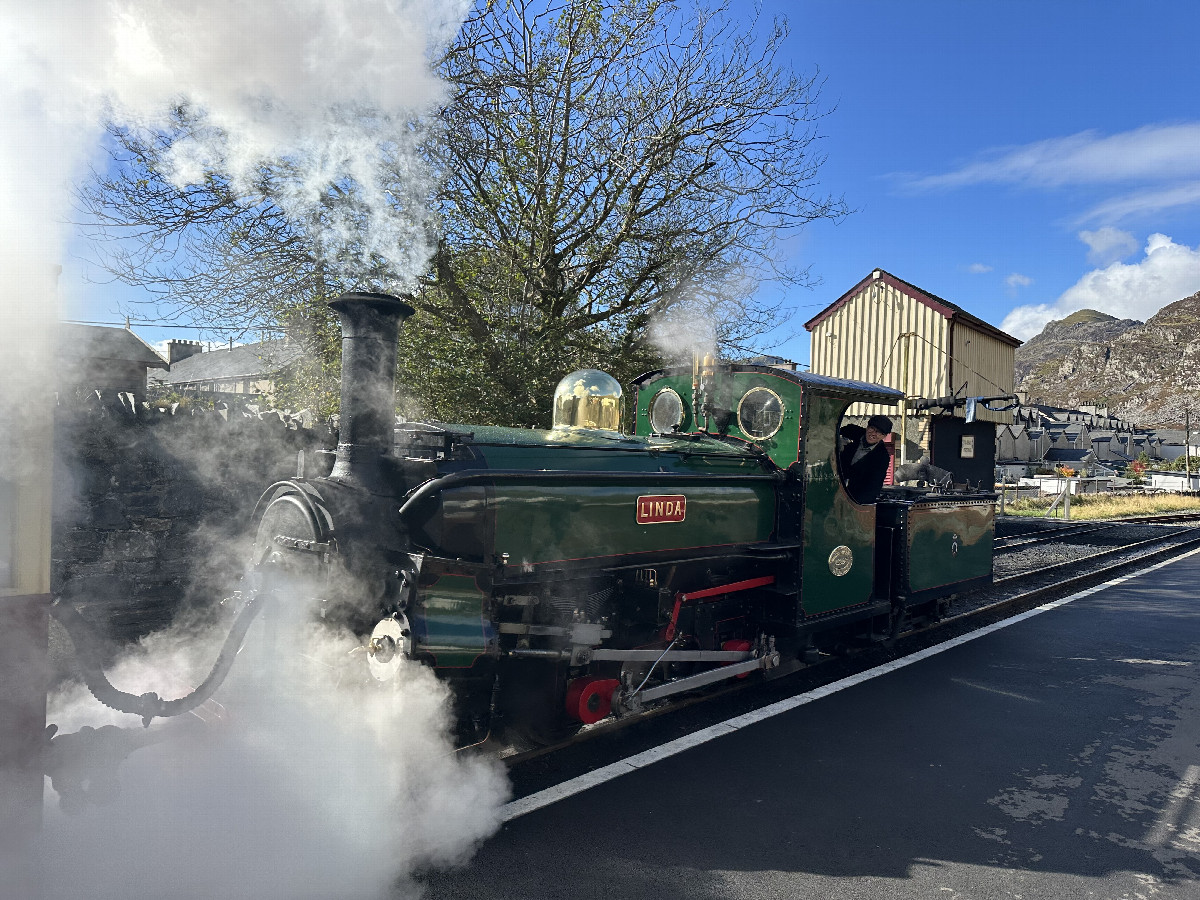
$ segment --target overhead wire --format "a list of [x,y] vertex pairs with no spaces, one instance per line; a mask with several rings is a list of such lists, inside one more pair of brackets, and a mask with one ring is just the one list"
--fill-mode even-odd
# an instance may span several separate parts
[[112,322],[72,319],[62,319],[61,322],[68,324],[76,324],[126,328],[134,326],[167,329],[183,329],[197,331],[248,332],[261,331],[280,332],[285,330],[278,326],[264,325],[252,326],[248,327],[240,326],[190,325],[160,323],[152,320],[127,320],[123,322]]

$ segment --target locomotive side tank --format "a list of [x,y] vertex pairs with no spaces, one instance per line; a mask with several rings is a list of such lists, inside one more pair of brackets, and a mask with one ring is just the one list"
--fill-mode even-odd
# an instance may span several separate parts
[[[342,424],[333,465],[322,475],[306,463],[297,478],[271,486],[257,505],[256,554],[272,583],[318,607],[322,616],[367,635],[368,670],[381,681],[392,676],[403,658],[420,660],[454,683],[465,737],[477,739],[501,722],[535,743],[555,740],[585,724],[724,679],[804,660],[821,647],[894,631],[911,597],[924,601],[944,587],[922,582],[925,552],[966,504],[946,498],[935,517],[905,512],[911,526],[902,541],[887,505],[855,503],[838,472],[838,432],[847,407],[854,402],[896,403],[902,395],[891,388],[757,366],[706,364],[650,373],[635,381],[634,434],[620,432],[623,390],[611,377],[590,369],[564,377],[554,398],[554,427],[547,431],[434,423],[395,423],[393,400],[397,329],[412,310],[394,298],[359,293],[333,301],[343,325]],[[990,547],[990,517],[973,513],[972,567]],[[886,533],[885,552],[874,555],[879,535]]]

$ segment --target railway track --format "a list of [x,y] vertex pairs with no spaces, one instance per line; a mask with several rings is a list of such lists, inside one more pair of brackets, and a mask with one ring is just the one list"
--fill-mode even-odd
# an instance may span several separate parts
[[[579,750],[586,745],[619,744],[625,753],[634,737],[629,732],[652,730],[660,725],[672,734],[692,729],[691,722],[707,722],[706,709],[731,706],[741,713],[826,684],[1028,610],[1055,597],[1065,596],[1124,574],[1200,548],[1200,529],[1181,528],[1065,561],[998,578],[989,589],[955,599],[950,615],[935,623],[924,623],[901,632],[892,644],[873,646],[844,657],[830,656],[812,665],[797,665],[774,677],[726,684],[623,719],[602,721],[561,744],[533,749],[505,747],[493,742],[483,746],[499,755],[512,772],[529,766],[536,769],[568,748],[584,754],[603,751]],[[1056,535],[1061,539],[1079,536],[1092,531],[1069,529],[1069,533]],[[1151,524],[1179,524],[1157,521],[1153,516]],[[1107,523],[1109,530],[1125,523]],[[1183,521],[1200,522],[1200,515]]]
[[1121,523],[1154,524],[1177,524],[1200,525],[1200,512],[1194,511],[1190,512],[1179,512],[1130,517],[1126,517],[1120,520]]
[[1102,531],[1116,527],[1114,523],[1105,522],[1101,523],[1087,523],[1072,527],[1057,528],[1043,532],[1017,534],[995,538],[994,549],[997,553],[1010,552],[1019,548],[1057,542],[1066,537],[1074,537]]

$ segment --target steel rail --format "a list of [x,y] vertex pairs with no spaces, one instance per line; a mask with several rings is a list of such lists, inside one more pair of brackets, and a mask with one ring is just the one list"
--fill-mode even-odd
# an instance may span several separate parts
[[1052,572],[1069,568],[1089,561],[1120,555],[1136,548],[1165,542],[1187,533],[1181,530],[1164,535],[1160,535],[1130,544],[1126,544],[1074,559],[1048,565],[1025,572],[1018,573],[993,580],[993,587],[1010,583],[1024,579],[1031,579]]
[[1115,524],[1107,522],[1071,528],[1056,529],[1051,532],[1041,532],[1034,536],[1026,534],[997,537],[994,541],[994,548],[999,551],[1006,552],[1017,548],[1052,542],[1065,538],[1111,529]]

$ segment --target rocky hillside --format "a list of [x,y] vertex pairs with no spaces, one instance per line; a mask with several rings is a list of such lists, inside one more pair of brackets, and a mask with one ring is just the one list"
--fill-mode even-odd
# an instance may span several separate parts
[[1015,379],[1019,386],[1029,375],[1047,373],[1074,348],[1083,344],[1108,345],[1128,330],[1144,324],[1132,319],[1119,320],[1112,316],[1093,310],[1085,309],[1076,312],[1064,319],[1048,323],[1042,332],[1030,339],[1017,349]]
[[1016,376],[1018,389],[1025,390],[1031,400],[1058,406],[1074,407],[1085,404],[1107,405],[1120,417],[1147,426],[1182,427],[1185,407],[1191,409],[1193,423],[1200,419],[1200,291],[1165,307],[1147,321],[1122,320],[1091,310],[1082,310],[1062,320],[1049,323],[1044,330],[1016,351]]

